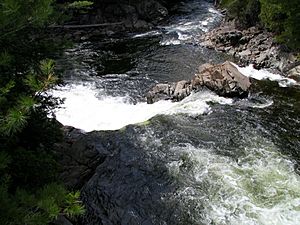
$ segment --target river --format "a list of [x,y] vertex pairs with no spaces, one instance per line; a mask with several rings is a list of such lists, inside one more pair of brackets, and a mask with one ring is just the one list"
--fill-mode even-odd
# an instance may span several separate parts
[[160,101],[149,106],[145,101],[144,95],[155,83],[191,79],[200,65],[206,62],[219,63],[232,59],[223,54],[200,47],[198,40],[201,35],[216,26],[222,20],[222,15],[215,10],[212,3],[202,0],[191,0],[180,3],[172,16],[164,24],[149,32],[126,35],[126,37],[84,41],[75,44],[74,48],[66,50],[64,57],[57,62],[64,67],[64,76],[65,86],[56,88],[51,93],[58,97],[65,98],[65,103],[56,112],[56,117],[61,123],[81,129],[85,132],[94,131],[109,138],[103,140],[99,139],[99,143],[113,149],[113,153],[97,169],[95,174],[82,190],[83,198],[87,206],[87,214],[84,219],[84,224],[92,225],[107,224],[173,225],[178,224],[201,225],[300,225],[300,178],[299,174],[300,150],[300,89],[295,83],[265,70],[257,71],[250,66],[238,69],[245,74],[256,78],[253,90],[247,99],[242,100],[220,97],[207,90],[194,93],[180,102]]

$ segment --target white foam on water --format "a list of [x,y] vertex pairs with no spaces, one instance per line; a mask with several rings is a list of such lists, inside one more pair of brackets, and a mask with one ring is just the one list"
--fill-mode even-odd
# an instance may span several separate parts
[[183,34],[181,32],[177,32],[178,36],[178,39],[183,41],[187,40],[191,38],[191,35]]
[[[199,39],[198,38],[203,32],[207,32],[209,29],[210,25],[214,24],[216,20],[222,16],[218,11],[212,8],[207,9],[211,13],[204,18],[203,19],[203,14],[201,14],[200,18],[198,17],[190,19],[184,19],[181,21],[171,25],[167,26],[161,27],[165,32],[166,37],[159,43],[162,45],[178,45],[187,43],[196,42],[196,44]],[[172,34],[176,33],[178,37],[179,38],[174,38],[174,36],[167,37],[171,34]]]
[[222,16],[222,15],[219,11],[214,8],[209,8],[208,11],[214,14],[216,14]]
[[257,101],[250,99],[242,99],[238,101],[235,102],[235,105],[248,107],[255,108],[264,109],[262,108],[267,108],[273,105],[274,101],[271,99],[259,98],[258,101]]
[[160,45],[164,46],[175,45],[180,45],[181,43],[181,41],[177,39],[171,38],[173,39],[165,40],[161,41],[160,44]]
[[143,37],[154,36],[161,35],[161,32],[159,31],[150,31],[148,32],[147,32],[139,34],[134,35],[133,38],[138,38]]
[[172,162],[168,166],[171,175],[179,178],[184,183],[187,175],[185,170],[182,175],[181,168],[187,165],[191,166],[188,173],[194,177],[194,185],[190,186],[191,178],[188,180],[188,184],[177,191],[173,197],[196,207],[199,205],[200,210],[196,212],[197,216],[193,210],[193,218],[195,224],[246,225],[295,225],[300,224],[300,176],[294,172],[294,162],[282,156],[276,146],[271,142],[261,137],[251,137],[253,144],[244,147],[243,154],[236,160],[225,156],[216,154],[212,149],[200,149],[188,144],[174,147],[174,151],[181,152],[183,160]]
[[98,90],[91,85],[78,84],[76,85],[68,85],[50,92],[53,96],[63,98],[66,100],[60,109],[55,110],[56,119],[60,122],[65,125],[73,126],[88,132],[95,130],[116,130],[130,124],[145,122],[156,115],[161,114],[171,115],[176,114],[182,114],[197,115],[211,112],[208,102],[217,102],[221,104],[231,104],[233,100],[221,97],[209,91],[195,93],[186,98],[181,102],[161,101],[151,104],[143,102],[135,104],[130,103],[130,97],[114,97],[105,95],[103,90]]
[[256,108],[261,108],[259,109],[267,108],[273,105],[274,101],[269,99],[268,101],[267,99],[265,103],[258,103],[251,105],[251,107]]
[[264,69],[262,69],[258,70],[253,67],[253,64],[251,64],[245,67],[240,67],[237,65],[233,63],[232,63],[240,72],[246,76],[251,77],[258,80],[266,80],[277,81],[280,87],[286,87],[296,85],[300,85],[294,80],[286,77],[280,76],[282,75],[272,73]]

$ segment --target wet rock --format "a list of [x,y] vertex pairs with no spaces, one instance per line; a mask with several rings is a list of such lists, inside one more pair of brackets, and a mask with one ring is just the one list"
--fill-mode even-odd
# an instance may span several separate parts
[[157,85],[153,87],[153,89],[146,94],[147,102],[149,104],[151,104],[160,100],[169,100],[174,93],[175,89],[175,85],[174,83],[172,84],[157,84]]
[[174,94],[173,95],[173,99],[177,101],[179,101],[188,96],[189,94],[190,96],[191,91],[191,87],[188,85],[192,82],[189,81],[184,80],[177,82],[175,88]]
[[88,135],[80,130],[71,127],[63,126],[64,136],[64,141],[56,145],[55,151],[58,158],[60,166],[62,171],[60,175],[60,179],[64,182],[67,187],[74,189],[80,189],[89,179],[93,175],[95,170],[97,166],[104,162],[106,158],[110,153],[106,147],[101,142],[96,134],[90,133]]
[[263,52],[259,54],[256,54],[259,56],[256,58],[257,66],[259,67],[261,67],[259,68],[266,66],[264,65],[265,63],[269,58],[268,54],[267,52]]
[[300,65],[299,65],[297,66],[296,66],[288,71],[288,77],[293,79],[297,81],[298,82],[300,82]]
[[199,69],[199,73],[195,76],[200,79],[200,83],[211,90],[222,96],[239,97],[246,97],[251,84],[249,78],[240,73],[235,66],[234,66],[229,62],[225,62],[224,64],[218,65],[214,65],[206,64]]
[[183,80],[176,83],[168,84],[158,84],[149,91],[146,96],[148,105],[157,101],[162,100],[170,99],[174,101],[179,101],[191,94],[192,90],[197,91],[204,87],[205,87],[215,92],[219,95],[223,96],[236,97],[241,97],[239,98],[247,97],[249,88],[251,84],[249,78],[243,75],[229,62],[224,63],[219,65],[204,64],[199,67],[198,72],[190,81]]

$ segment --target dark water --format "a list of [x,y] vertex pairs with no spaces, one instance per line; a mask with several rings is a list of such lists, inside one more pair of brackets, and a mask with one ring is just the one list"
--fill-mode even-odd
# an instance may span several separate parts
[[208,62],[221,63],[229,58],[223,54],[198,47],[198,36],[217,25],[222,16],[212,8],[212,3],[201,0],[183,2],[165,25],[145,34],[133,34],[122,39],[96,40],[76,44],[75,48],[67,51],[66,56],[61,62],[66,70],[65,79],[67,86],[54,92],[57,96],[66,97],[65,107],[57,112],[57,118],[67,125],[72,125],[87,131],[98,130],[116,130],[114,131],[95,131],[94,135],[99,136],[99,144],[111,152],[104,163],[99,166],[95,174],[82,190],[84,200],[87,205],[87,214],[83,219],[83,224],[144,224],[237,225],[300,225],[300,180],[298,167],[300,160],[300,86],[280,87],[276,81],[255,81],[253,90],[248,99],[242,100],[222,98],[208,91],[196,93],[177,104],[165,101],[148,106],[144,101],[144,94],[154,83],[191,78],[199,65]]

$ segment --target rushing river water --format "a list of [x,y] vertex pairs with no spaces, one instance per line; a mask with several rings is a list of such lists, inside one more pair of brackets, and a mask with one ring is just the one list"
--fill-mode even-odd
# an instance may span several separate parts
[[299,174],[300,150],[300,89],[294,82],[266,71],[256,71],[250,66],[246,68],[239,68],[244,74],[259,79],[269,79],[254,82],[254,88],[248,99],[240,100],[220,97],[207,90],[195,93],[180,102],[161,101],[151,105],[145,103],[144,95],[156,82],[173,81],[191,78],[200,64],[207,62],[221,63],[229,58],[224,55],[198,46],[199,36],[219,23],[222,17],[220,13],[213,8],[212,4],[203,0],[182,2],[177,8],[176,14],[164,25],[151,32],[130,35],[121,39],[96,40],[79,43],[72,49],[67,50],[65,56],[61,61],[66,71],[65,76],[66,85],[53,91],[53,95],[65,98],[65,103],[56,113],[57,119],[64,124],[76,127],[86,131],[101,130],[98,144],[109,147],[113,152],[98,169],[96,173],[83,189],[84,200],[87,204],[87,215],[83,222],[88,225],[111,224],[171,225],[176,224],[200,225],[300,225],[300,178]]

